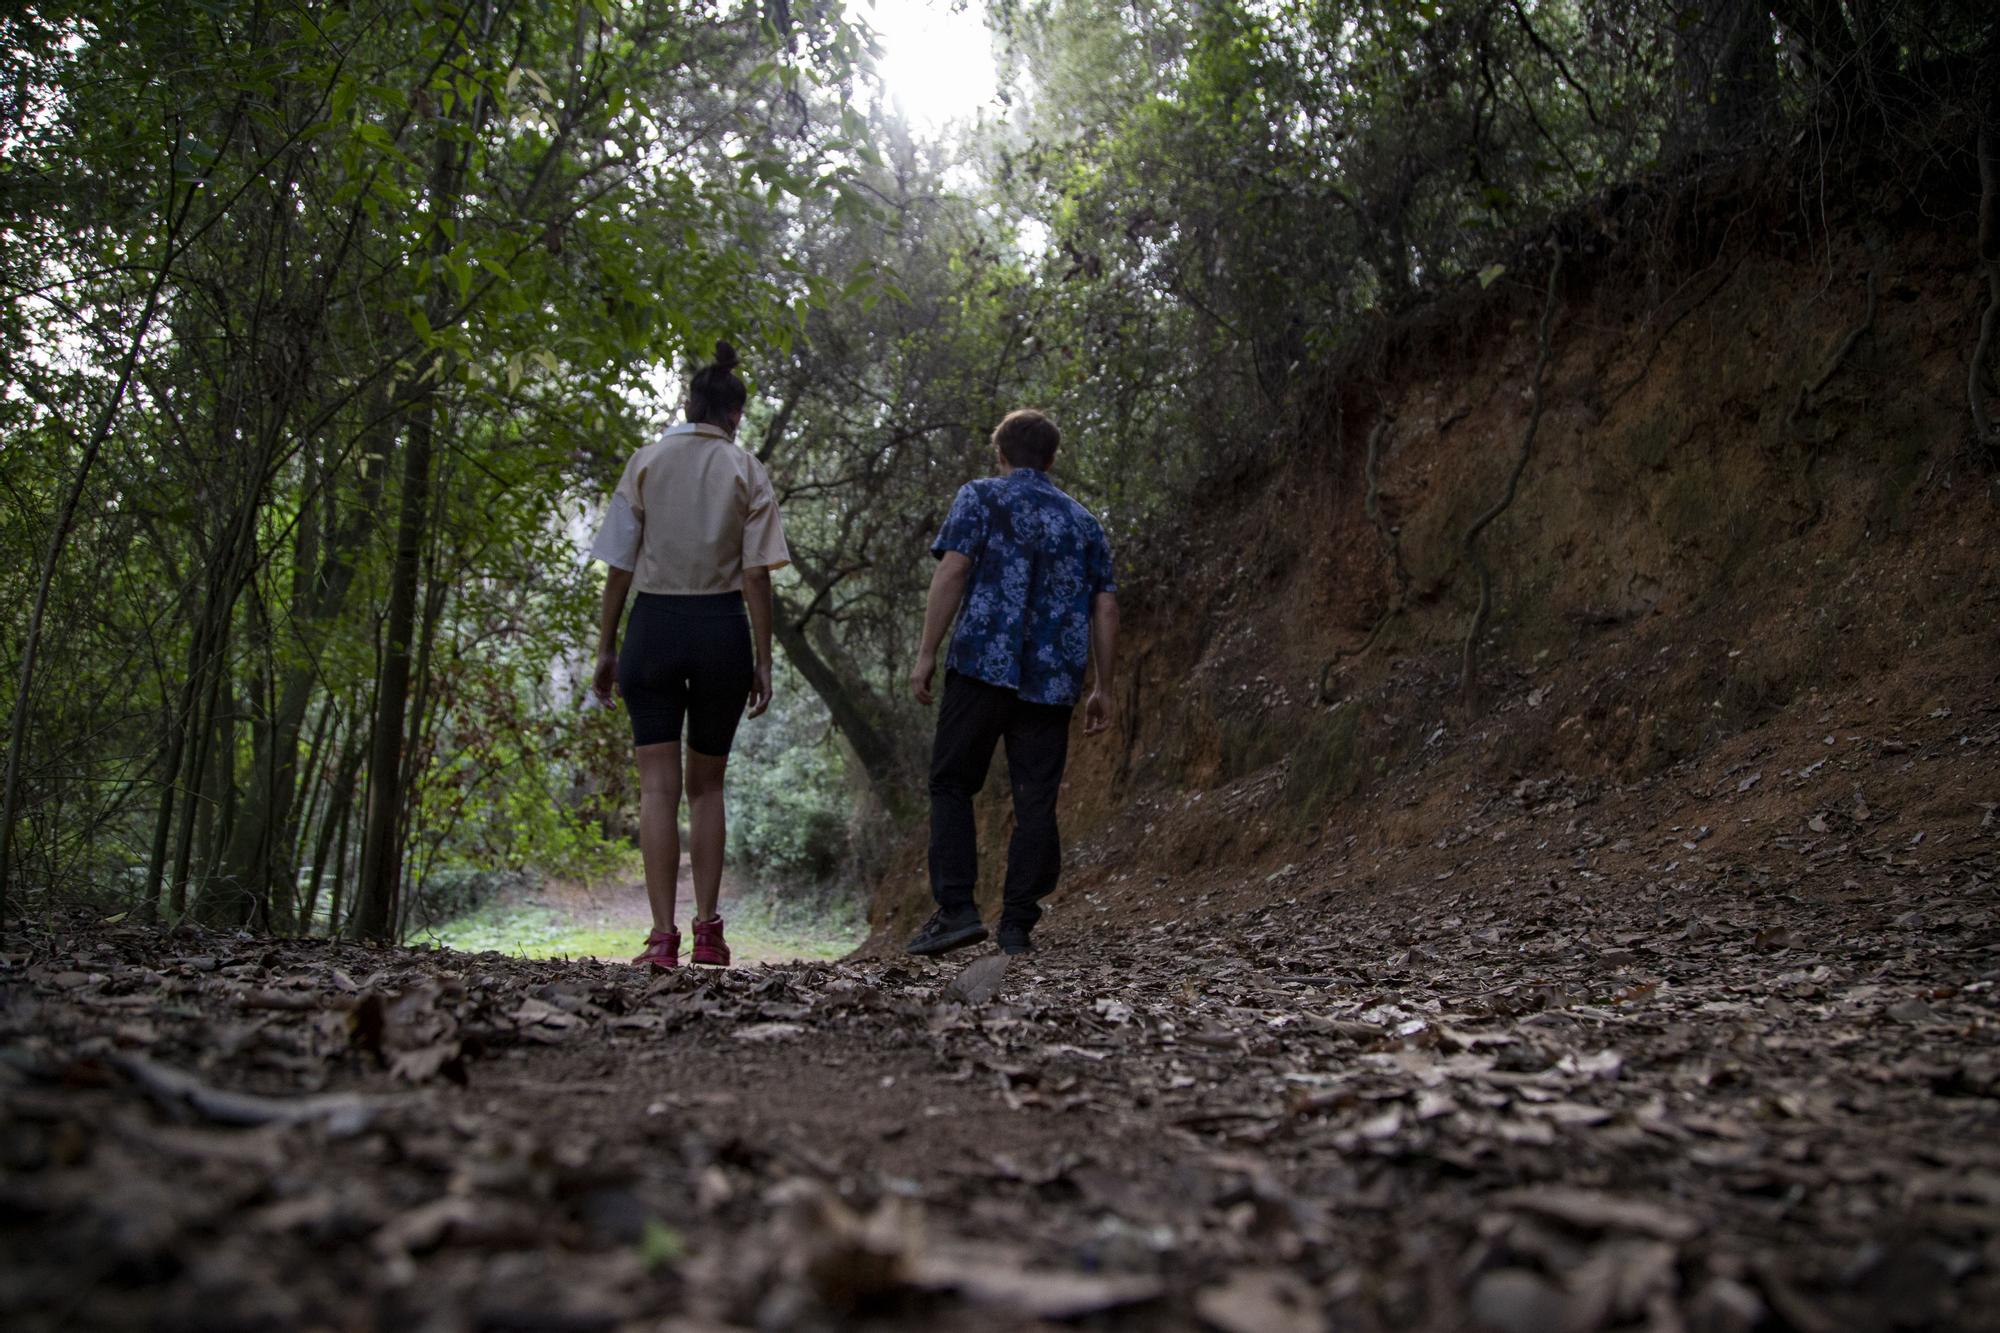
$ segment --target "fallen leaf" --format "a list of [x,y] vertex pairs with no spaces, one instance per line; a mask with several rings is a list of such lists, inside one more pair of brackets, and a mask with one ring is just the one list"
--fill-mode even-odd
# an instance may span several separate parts
[[441,1075],[451,1082],[463,1086],[468,1082],[460,1043],[454,1039],[411,1050],[399,1051],[390,1062],[391,1076],[413,1083],[423,1083]]
[[1404,1114],[1402,1108],[1392,1107],[1362,1122],[1356,1130],[1362,1138],[1377,1141],[1392,1138],[1402,1129]]
[[801,1024],[774,1022],[748,1025],[732,1029],[732,1035],[736,1040],[755,1043],[784,1041],[802,1034],[806,1030]]
[[962,1004],[973,1005],[984,1004],[996,994],[1001,987],[1012,960],[1008,955],[996,953],[976,960],[960,971],[946,987],[946,996]]

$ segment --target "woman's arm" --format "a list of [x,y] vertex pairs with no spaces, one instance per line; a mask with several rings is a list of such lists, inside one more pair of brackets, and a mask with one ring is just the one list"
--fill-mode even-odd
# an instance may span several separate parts
[[602,601],[596,666],[593,678],[593,692],[601,706],[609,706],[617,692],[618,629],[623,609],[633,577],[633,571],[612,566],[608,570]]
[[747,716],[755,719],[767,709],[772,699],[772,652],[773,594],[770,568],[756,567],[744,570],[744,594],[751,622],[755,655],[755,675]]

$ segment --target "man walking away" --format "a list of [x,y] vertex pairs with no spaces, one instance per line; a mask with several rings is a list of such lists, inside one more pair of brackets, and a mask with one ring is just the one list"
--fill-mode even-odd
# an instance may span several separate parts
[[1005,954],[1028,954],[1042,899],[1055,888],[1061,868],[1056,806],[1067,757],[1070,718],[1088,672],[1093,680],[1085,706],[1085,735],[1101,733],[1109,727],[1118,614],[1110,548],[1098,520],[1048,479],[1061,437],[1053,420],[1037,410],[1011,412],[992,433],[1000,474],[962,486],[931,551],[937,560],[911,685],[918,703],[930,705],[938,650],[956,613],[958,621],[949,654],[931,764],[930,877],[937,911],[908,943],[911,954],[934,955],[979,942],[988,934],[974,902],[977,850],[973,799],[984,784],[996,744],[1005,743],[1016,825],[1009,847],[997,941]]

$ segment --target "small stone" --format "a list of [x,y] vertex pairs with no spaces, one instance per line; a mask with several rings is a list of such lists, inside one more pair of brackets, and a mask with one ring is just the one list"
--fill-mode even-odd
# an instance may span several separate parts
[[1479,1277],[1470,1295],[1469,1310],[1473,1326],[1489,1333],[1543,1333],[1564,1327],[1568,1318],[1568,1301],[1562,1292],[1546,1279],[1528,1270],[1508,1268],[1491,1271]]
[[1886,1011],[1888,1017],[1897,1022],[1914,1025],[1930,1021],[1934,1016],[1934,1012],[1929,1005],[1918,999],[1908,999],[1889,1006]]

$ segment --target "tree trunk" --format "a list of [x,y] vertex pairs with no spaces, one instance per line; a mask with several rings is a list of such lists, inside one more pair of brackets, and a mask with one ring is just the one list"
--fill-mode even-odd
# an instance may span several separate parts
[[420,388],[421,400],[412,406],[404,450],[396,544],[392,568],[385,650],[379,675],[368,774],[361,863],[350,933],[360,939],[388,939],[393,922],[401,868],[399,837],[404,791],[402,778],[404,725],[410,682],[420,559],[428,518],[434,399],[433,376]]
[[335,709],[329,704],[320,710],[295,794],[274,837],[275,852],[267,863],[274,867],[270,896],[272,906],[270,928],[275,932],[290,932],[296,930],[299,906],[297,884],[303,857],[305,836],[322,812],[327,790],[325,749]]
[[831,664],[810,641],[809,636],[780,605],[774,616],[774,636],[785,651],[788,660],[828,707],[832,719],[860,763],[874,791],[885,807],[900,817],[914,810],[914,794],[904,791],[906,772],[892,731],[879,720],[879,705],[865,684]]
[[[341,809],[334,857],[331,863],[334,875],[329,908],[328,937],[334,938],[346,933],[342,918],[342,908],[348,877],[351,822],[354,804],[353,795],[353,782],[351,779],[341,796]],[[361,760],[361,749],[357,747],[354,755],[352,776],[357,775]]]
[[[346,849],[346,829],[363,752],[359,741],[361,733],[357,732],[346,738],[333,776],[327,806],[320,817],[309,885],[300,923],[303,932],[310,934],[331,850],[337,843],[339,856],[344,858]],[[344,876],[337,864],[334,868],[334,896],[330,911],[328,935],[338,933],[339,885]]]
[[220,880],[230,887],[230,902],[220,906],[222,920],[241,925],[260,915],[267,915],[293,840],[288,820],[297,783],[298,746],[311,696],[313,680],[303,669],[289,674],[273,715],[259,723],[251,779],[220,869]]
[[1742,146],[1755,136],[1776,89],[1777,67],[1770,6],[1757,0],[1720,0],[1700,11],[1698,20],[1675,36],[1676,64],[1694,110],[1693,124],[1676,137],[1678,151],[1723,150]]
[[171,912],[177,920],[188,912],[194,836],[200,815],[212,803],[206,780],[212,761],[214,723],[219,708],[220,664],[212,664],[201,679],[197,713],[193,727],[194,743],[187,768],[190,777],[187,801],[183,803],[175,845],[169,891]]
[[[267,743],[260,745],[252,803],[243,813],[225,860],[225,873],[256,903],[273,904],[280,889],[289,897],[295,891],[295,847],[299,841],[298,744],[319,678],[310,663],[299,663],[283,671],[272,712]],[[361,452],[373,464],[364,469],[362,486],[343,520],[337,521],[338,504],[328,483],[324,528],[302,520],[294,552],[292,619],[298,633],[311,642],[340,614],[377,519],[386,461],[392,449],[400,417],[386,387],[371,394],[364,412]]]
[[211,728],[208,761],[199,779],[193,864],[196,868],[195,878],[205,886],[203,898],[197,900],[196,910],[220,919],[216,902],[204,901],[211,890],[219,888],[222,874],[221,848],[232,835],[236,788],[235,757],[237,717],[244,704],[233,698],[229,681],[220,686],[221,697]]
[[[405,796],[400,810],[399,843],[407,852],[419,812],[421,779],[434,751],[433,666],[436,632],[449,591],[437,574],[434,549],[425,562],[426,592],[415,667],[409,744],[406,748],[401,779]],[[416,903],[412,900],[425,888],[428,862],[419,868],[406,901],[400,901],[395,927],[398,939],[406,932]],[[439,487],[448,485],[448,475],[439,476]]]
[[[162,765],[161,796],[156,812],[149,860],[145,904],[149,918],[157,913],[165,883],[169,847],[176,809],[179,778],[199,696],[201,665],[205,661],[207,617],[203,617],[192,634],[179,705],[167,717],[166,755]],[[178,911],[180,906],[174,903],[171,910]]]
[[[190,661],[197,714],[188,723],[193,748],[185,766],[193,791],[198,793],[209,757],[211,733],[228,673],[228,648],[236,603],[254,565],[256,496],[257,486],[223,528],[222,538],[209,556],[212,571],[197,629],[197,640],[207,650]],[[192,853],[195,809],[190,805],[184,807],[169,889],[172,910],[176,915],[185,911]]]
[[[413,638],[416,631],[419,572],[431,521],[431,469],[439,389],[448,368],[443,351],[433,346],[420,360],[409,401],[384,656],[377,684],[362,855],[351,933],[357,938],[387,939],[395,930],[402,865],[401,831],[407,790],[404,771],[404,731],[411,679]],[[455,222],[465,161],[457,141],[441,123],[434,146],[428,187],[434,216],[427,244],[434,268],[425,297],[426,318],[433,329],[443,326],[451,310],[438,264],[452,248],[448,230]],[[472,120],[477,123],[484,111],[474,110]]]

